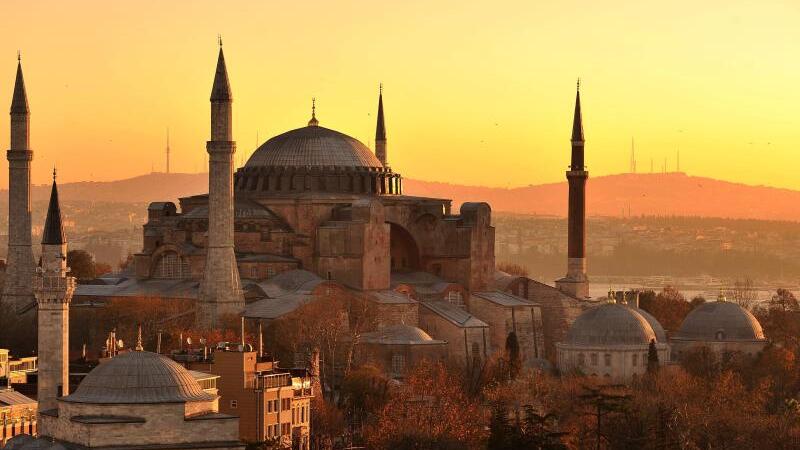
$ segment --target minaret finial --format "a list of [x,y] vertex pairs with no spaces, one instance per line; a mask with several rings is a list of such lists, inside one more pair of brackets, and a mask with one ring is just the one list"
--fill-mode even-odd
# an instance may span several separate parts
[[312,97],[312,116],[308,123],[308,126],[318,126],[319,121],[316,119],[315,112],[315,97]]
[[379,83],[379,95],[382,95],[382,83],[383,82]]
[[17,55],[18,63],[21,63],[21,52],[18,48]]
[[54,164],[53,171],[53,181],[54,183],[56,182],[57,172],[56,167]]
[[581,81],[579,76],[577,79],[577,87],[576,89],[579,93],[580,89],[580,85]]
[[218,34],[217,39],[218,37],[218,44],[220,48],[224,45],[223,44],[221,34]]

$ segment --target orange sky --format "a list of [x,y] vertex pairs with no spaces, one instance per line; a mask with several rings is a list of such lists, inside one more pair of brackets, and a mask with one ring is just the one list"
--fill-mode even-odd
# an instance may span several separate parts
[[[514,186],[562,180],[569,160],[569,138],[576,76],[582,77],[588,167],[593,176],[628,171],[631,136],[635,136],[639,171],[649,171],[652,157],[658,172],[667,157],[669,170],[674,170],[676,149],[681,148],[681,169],[694,175],[800,189],[800,180],[794,169],[800,161],[800,4],[797,0],[756,2],[718,1],[561,1],[557,2],[416,0],[272,1],[59,1],[2,0],[0,18],[0,107],[10,106],[17,49],[21,49],[32,114],[33,182],[45,183],[55,162],[64,181],[118,179],[164,168],[165,128],[171,128],[173,171],[199,171],[204,161],[209,119],[208,101],[216,56],[216,34],[222,33],[234,97],[234,130],[240,156],[253,152],[257,132],[262,139],[305,124],[309,116],[310,98],[316,95],[320,124],[344,132],[372,145],[378,82],[384,82],[390,160],[394,169],[408,177],[481,185]],[[7,115],[0,139],[8,147]],[[0,172],[0,187],[7,184],[6,164]]]

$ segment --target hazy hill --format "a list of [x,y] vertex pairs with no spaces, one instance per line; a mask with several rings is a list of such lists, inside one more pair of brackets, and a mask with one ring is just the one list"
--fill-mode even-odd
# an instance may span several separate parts
[[[682,173],[662,174],[623,174],[590,178],[588,182],[588,214],[598,216],[619,216],[623,214],[642,215],[671,215],[800,221],[800,191],[726,182],[708,178],[688,176]],[[565,182],[508,189],[457,185],[406,179],[403,184],[406,194],[453,199],[456,207],[465,201],[485,201],[490,203],[493,210],[529,214],[566,216],[567,186]],[[174,200],[181,196],[207,192],[207,174],[176,174],[153,173],[128,179],[110,182],[89,182],[67,183],[60,185],[61,199],[124,202],[146,202],[160,200]],[[33,201],[48,199],[49,186],[34,186]],[[7,200],[7,193],[1,192],[0,199],[4,204]]]
[[[716,217],[742,219],[784,220],[800,221],[800,191],[760,186],[754,186],[686,175],[682,173],[661,174],[623,174],[589,178],[587,186],[587,214],[595,216],[615,216],[628,215],[662,215]],[[504,211],[528,214],[566,216],[568,191],[566,182],[507,189],[466,186],[411,180],[403,180],[404,191],[409,194],[453,198],[454,205],[466,201],[485,201],[490,203],[494,211]]]

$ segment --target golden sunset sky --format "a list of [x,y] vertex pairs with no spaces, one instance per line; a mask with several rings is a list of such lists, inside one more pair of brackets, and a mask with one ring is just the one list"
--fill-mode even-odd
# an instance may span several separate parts
[[[408,178],[506,187],[561,181],[569,159],[569,141],[576,77],[581,77],[588,167],[592,176],[628,171],[631,137],[635,138],[639,172],[649,172],[651,157],[658,172],[667,158],[669,171],[675,171],[676,153],[680,148],[682,170],[692,175],[800,189],[796,168],[800,160],[800,1],[463,1],[440,0],[214,1],[59,1],[3,0],[0,4],[0,106],[9,107],[19,48],[32,112],[33,183],[47,183],[53,163],[58,165],[62,181],[113,180],[164,169],[165,128],[170,127],[173,171],[201,171],[209,129],[209,96],[217,54],[216,35],[222,34],[234,98],[234,134],[238,142],[237,161],[253,152],[256,142],[307,123],[312,95],[316,97],[319,124],[347,133],[373,147],[378,84],[383,81],[390,163]],[[0,141],[8,148],[8,116],[4,115]],[[0,172],[0,186],[7,186],[7,164]]]

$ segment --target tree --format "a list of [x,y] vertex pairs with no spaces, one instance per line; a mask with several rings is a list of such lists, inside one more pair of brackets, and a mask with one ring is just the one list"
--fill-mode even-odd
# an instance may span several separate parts
[[67,265],[70,269],[70,274],[78,279],[78,281],[88,281],[94,279],[96,276],[94,259],[92,255],[83,250],[76,249],[68,251],[67,258]]
[[371,449],[410,449],[423,450],[444,449],[463,450],[484,448],[486,436],[485,430],[487,418],[484,409],[476,400],[468,397],[463,390],[461,380],[448,373],[443,363],[437,362],[423,361],[408,371],[404,384],[392,390],[388,401],[378,414],[376,422],[365,429],[366,446]]
[[677,330],[684,319],[692,307],[681,293],[673,287],[667,286],[660,293],[656,294],[652,291],[645,291],[641,293],[639,307],[653,315],[666,330]]
[[659,358],[656,346],[655,340],[651,339],[648,349],[647,369],[647,373],[651,374],[656,373],[659,369]]
[[631,396],[618,386],[584,386],[584,393],[579,397],[583,401],[584,409],[584,414],[593,418],[595,427],[593,440],[594,439],[596,449],[604,448],[603,442],[610,443],[610,434],[604,422],[607,417],[616,414],[624,412]]
[[528,277],[529,273],[527,267],[520,264],[509,262],[501,262],[496,265],[497,270],[513,275],[524,277]]
[[521,357],[518,339],[515,332],[513,331],[508,334],[505,346],[508,374],[509,379],[515,379],[521,370]]
[[499,403],[495,403],[492,408],[492,413],[489,425],[489,436],[487,450],[510,450],[514,448],[512,445],[512,428],[510,424],[506,407]]
[[749,278],[745,278],[740,280],[736,280],[733,288],[729,293],[733,301],[749,311],[755,307],[758,301],[758,292],[755,288],[753,280]]

